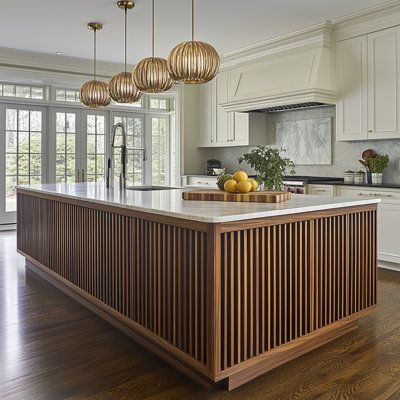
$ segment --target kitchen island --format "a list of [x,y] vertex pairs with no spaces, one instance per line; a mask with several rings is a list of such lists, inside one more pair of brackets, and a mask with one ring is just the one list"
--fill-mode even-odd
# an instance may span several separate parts
[[275,204],[182,201],[180,189],[157,191],[106,190],[102,184],[47,184],[18,188],[18,251],[25,257],[30,268],[123,331],[190,377],[206,385],[220,383],[232,389],[284,363],[357,328],[358,320],[376,308],[376,212],[378,199],[350,199],[297,195],[287,202]]

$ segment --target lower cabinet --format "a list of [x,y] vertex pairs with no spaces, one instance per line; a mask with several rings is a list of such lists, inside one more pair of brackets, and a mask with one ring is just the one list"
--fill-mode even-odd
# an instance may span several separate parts
[[387,262],[400,264],[400,242],[399,238],[400,216],[400,190],[380,189],[376,190],[372,188],[344,187],[337,187],[337,195],[344,197],[364,197],[371,196],[381,198],[381,202],[378,206],[378,219],[377,223],[378,247],[378,259]]
[[331,197],[335,196],[336,192],[336,187],[332,185],[317,185],[312,184],[308,185],[307,190],[308,194],[315,195],[317,195]]

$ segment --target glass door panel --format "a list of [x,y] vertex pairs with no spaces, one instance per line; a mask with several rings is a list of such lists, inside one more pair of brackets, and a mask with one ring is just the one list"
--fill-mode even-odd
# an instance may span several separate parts
[[[145,147],[144,132],[144,120],[143,116],[133,115],[123,115],[119,114],[113,116],[113,125],[119,123],[123,123],[125,127],[127,136],[127,147]],[[128,186],[144,184],[144,176],[143,153],[140,151],[128,151],[127,160],[127,184]],[[120,158],[120,149],[115,149],[114,154],[114,180],[117,185],[119,182],[119,176],[121,171]],[[122,142],[121,130],[117,130],[115,145],[120,145]]]
[[1,130],[4,134],[1,143],[1,157],[5,162],[1,169],[1,178],[4,183],[1,190],[2,194],[0,217],[0,223],[15,223],[16,214],[16,192],[15,187],[18,185],[41,183],[44,177],[42,164],[43,162],[43,153],[44,131],[43,125],[44,117],[44,109],[35,107],[5,106],[2,112],[3,118]]
[[77,129],[76,131],[77,123],[77,114],[74,112],[55,111],[56,127],[55,133],[56,139],[56,152],[55,156],[56,164],[56,174],[55,178],[57,183],[75,182],[76,178],[76,149]]
[[85,129],[86,133],[86,180],[89,182],[104,181],[105,177],[105,167],[107,150],[106,147],[106,119],[105,115],[97,114],[86,114],[86,121]]
[[151,136],[152,149],[151,153],[152,157],[152,185],[165,185],[169,184],[169,134],[169,120],[167,116],[152,116],[151,120],[152,138]]

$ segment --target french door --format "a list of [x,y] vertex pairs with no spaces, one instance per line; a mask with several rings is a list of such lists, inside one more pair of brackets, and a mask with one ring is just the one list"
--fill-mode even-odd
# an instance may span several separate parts
[[15,223],[16,219],[16,194],[15,187],[18,185],[40,183],[47,180],[46,167],[45,147],[46,139],[45,129],[46,113],[45,108],[37,106],[25,106],[0,104],[0,178],[1,182],[0,189],[0,224],[8,224]]
[[106,134],[107,122],[107,114],[103,112],[91,111],[85,111],[69,109],[54,108],[53,112],[54,130],[55,134],[54,143],[50,145],[50,154],[54,154],[54,162],[52,170],[52,180],[58,183],[65,183],[89,181],[89,182],[104,181],[104,177],[106,157],[108,153],[107,148],[109,141]]
[[[112,124],[123,123],[126,130],[126,145],[129,147],[137,147],[141,148],[146,147],[147,143],[145,135],[145,120],[143,115],[130,113],[112,113]],[[127,186],[138,185],[145,185],[150,184],[151,171],[146,171],[145,165],[147,164],[143,159],[143,152],[139,151],[128,151],[127,158]],[[121,170],[120,157],[120,149],[114,149],[114,177],[115,185],[118,185]],[[121,131],[117,129],[116,136],[115,145],[120,145],[122,140]]]

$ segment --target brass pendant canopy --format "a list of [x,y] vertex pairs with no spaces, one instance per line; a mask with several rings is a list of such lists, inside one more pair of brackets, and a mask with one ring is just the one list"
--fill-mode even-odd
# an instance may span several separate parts
[[139,100],[142,94],[135,85],[132,79],[132,74],[127,72],[127,10],[134,8],[134,2],[132,1],[122,0],[117,2],[117,6],[125,11],[125,71],[113,76],[109,83],[109,95],[115,102],[120,103],[133,103]]
[[100,81],[96,79],[96,32],[102,29],[102,24],[94,22],[87,24],[87,28],[94,31],[94,79],[83,84],[80,89],[80,100],[82,104],[91,108],[96,108],[106,106],[110,104],[111,100],[109,96],[107,83]]
[[208,82],[216,76],[219,70],[220,64],[220,58],[216,50],[210,44],[194,40],[194,0],[192,0],[192,40],[178,44],[170,53],[168,59],[168,68],[172,79],[188,84],[199,84]]
[[154,4],[154,0],[152,0],[152,57],[146,58],[142,60],[137,64],[132,73],[133,81],[136,86],[140,91],[148,93],[158,93],[167,91],[172,87],[174,83],[169,74],[167,64],[167,60],[162,58],[154,57],[155,39],[154,41],[155,35],[154,31],[155,29],[154,19],[155,21]]

